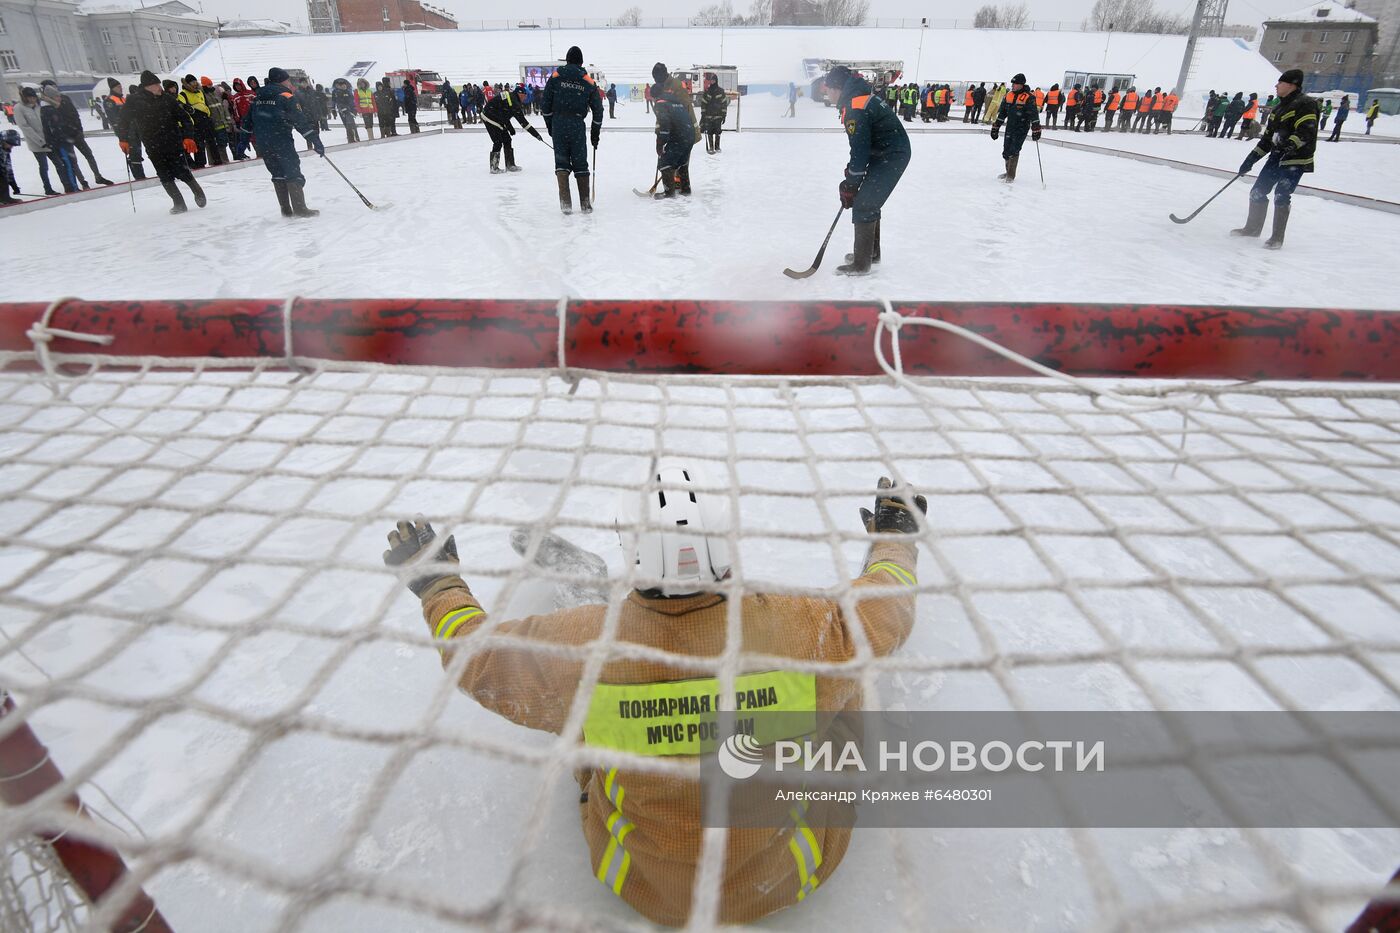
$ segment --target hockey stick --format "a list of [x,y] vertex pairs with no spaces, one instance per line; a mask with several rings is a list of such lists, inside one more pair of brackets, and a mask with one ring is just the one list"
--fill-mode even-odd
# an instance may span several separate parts
[[[509,129],[508,126],[504,126],[487,117],[483,114],[480,115],[482,120],[487,123],[508,135],[514,135],[514,132]],[[530,135],[538,140],[553,151],[554,147],[543,139],[534,129],[527,124],[525,128]]]
[[846,208],[844,204],[839,210],[810,268],[801,272],[796,272],[791,269],[784,269],[784,274],[793,279],[804,279],[814,274],[820,266],[832,235]]
[[633,189],[634,194],[640,197],[649,198],[654,194],[658,185],[660,184],[661,176],[660,170],[658,169],[656,177],[651,187],[645,192],[638,189]]
[[591,194],[590,205],[596,209],[597,189],[598,191],[597,180],[597,145],[592,146],[592,154],[593,158],[592,165]]
[[127,181],[133,215],[137,212],[134,196],[134,183],[131,171],[130,163],[125,157],[127,153],[123,153],[124,157],[123,161],[126,171],[128,177]]
[[1041,157],[1041,151],[1039,147],[1039,140],[1034,140],[1037,156],[1038,165],[1043,189],[1046,187],[1043,169],[1043,161]]
[[365,196],[341,171],[329,157],[322,153],[322,157],[332,168],[351,188],[365,205],[368,209],[377,210],[376,206],[371,202]]
[[1169,215],[1171,220],[1177,224],[1184,224],[1189,222],[1202,212],[1206,207],[1236,181],[1243,176],[1243,172],[1234,176],[1215,194],[1188,216],[1184,218],[1180,218],[1173,214]]

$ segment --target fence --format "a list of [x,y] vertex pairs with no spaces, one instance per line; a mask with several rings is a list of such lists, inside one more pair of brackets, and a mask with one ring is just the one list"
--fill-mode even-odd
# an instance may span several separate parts
[[[516,29],[559,29],[563,30],[629,28],[719,28],[720,23],[698,22],[694,18],[678,17],[674,18],[644,18],[635,23],[620,23],[614,19],[538,18],[494,19],[461,19],[458,26],[460,30],[481,31]],[[917,28],[922,25],[939,29],[974,29],[973,18],[951,19],[937,19],[917,17],[902,18],[873,18],[862,25],[868,28]],[[1024,31],[1083,31],[1083,21],[1032,21],[1020,28]],[[770,24],[725,24],[725,29],[758,28],[770,28]],[[819,26],[791,28],[828,28]]]

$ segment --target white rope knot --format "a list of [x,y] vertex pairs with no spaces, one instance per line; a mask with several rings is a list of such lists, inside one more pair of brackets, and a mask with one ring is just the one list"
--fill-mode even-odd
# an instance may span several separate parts
[[72,296],[64,296],[53,301],[47,306],[40,319],[25,332],[33,344],[36,358],[47,375],[52,378],[58,376],[51,357],[49,346],[55,338],[62,338],[90,344],[106,346],[114,343],[114,337],[110,335],[89,334],[60,328],[51,328],[49,324],[53,316],[60,307],[70,301],[78,300]]
[[891,331],[897,333],[903,324],[905,320],[904,316],[893,310],[888,300],[883,300],[887,310],[880,313],[879,318],[880,324]]

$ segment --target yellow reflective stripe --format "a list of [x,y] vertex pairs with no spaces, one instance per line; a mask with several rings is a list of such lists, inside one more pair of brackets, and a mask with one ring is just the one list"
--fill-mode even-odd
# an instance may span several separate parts
[[470,619],[483,614],[483,610],[476,607],[465,607],[445,614],[439,621],[435,631],[435,637],[441,639],[450,638],[462,624]]
[[818,887],[819,881],[816,872],[822,862],[821,850],[815,835],[796,808],[789,811],[795,821],[795,829],[789,840],[788,847],[794,858],[799,878],[799,887],[796,898],[799,902]]
[[604,787],[606,796],[620,812],[625,796],[625,789],[616,779],[618,769],[614,767],[605,775]]
[[622,842],[635,826],[624,818],[621,813],[616,811],[608,817],[607,825],[610,836],[608,845],[600,862],[595,877],[619,896],[630,868],[631,859]]
[[1294,143],[1296,146],[1300,147],[1303,145],[1303,141],[1299,137],[1295,135],[1291,135],[1289,138],[1290,142]]
[[1295,128],[1301,125],[1301,124],[1310,120],[1315,121],[1318,119],[1317,115],[1310,113],[1297,118],[1295,121]]
[[900,583],[910,586],[917,585],[917,580],[911,572],[890,561],[878,561],[866,568],[866,574],[881,570],[888,572],[896,578]]

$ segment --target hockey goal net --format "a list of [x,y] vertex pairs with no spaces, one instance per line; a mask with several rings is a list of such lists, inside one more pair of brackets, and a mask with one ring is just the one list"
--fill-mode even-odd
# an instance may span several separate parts
[[[420,513],[457,540],[465,575],[495,620],[545,608],[571,586],[597,586],[614,602],[629,591],[610,506],[664,456],[700,461],[732,507],[730,594],[774,590],[847,599],[867,542],[855,514],[884,474],[929,496],[929,529],[920,535],[917,624],[908,645],[888,659],[862,653],[850,667],[872,709],[1400,709],[1400,329],[1386,314],[1298,309],[647,302],[68,302],[0,307],[0,686],[14,702],[0,723],[0,751],[31,730],[49,749],[23,761],[0,753],[0,787],[44,770],[50,778],[0,809],[8,877],[0,892],[4,929],[153,929],[154,900],[173,930],[642,929],[648,926],[589,875],[569,770],[598,760],[576,737],[526,733],[485,713],[444,677],[415,602],[379,559],[393,521]],[[1400,842],[1395,830],[877,831],[861,834],[825,891],[765,924],[783,928],[1329,930],[1342,929],[1393,871]],[[607,558],[606,580],[543,571],[511,550],[512,531],[556,534]],[[95,896],[53,852],[63,838],[115,857],[119,867]],[[694,893],[693,928],[715,926],[722,831],[710,831]],[[580,650],[590,672],[633,649],[606,636]],[[733,677],[743,659],[737,651],[712,660],[716,677]],[[1393,820],[1400,801],[1376,801]]]

